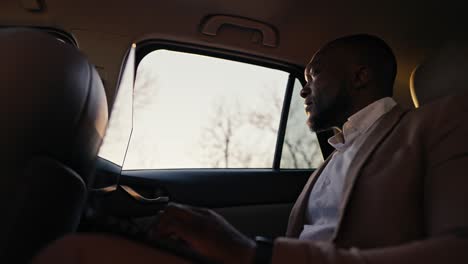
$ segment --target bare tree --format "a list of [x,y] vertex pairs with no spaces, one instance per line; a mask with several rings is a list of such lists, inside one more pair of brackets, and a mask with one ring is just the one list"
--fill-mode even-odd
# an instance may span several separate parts
[[[250,110],[241,111],[238,103],[230,104],[220,101],[214,104],[214,111],[208,126],[204,130],[202,137],[201,146],[204,153],[203,157],[209,167],[226,168],[239,166],[246,168],[263,164],[261,159],[265,157],[265,166],[271,166],[272,147],[265,138],[275,138],[278,133],[280,114],[282,109],[283,99],[279,93],[272,93],[270,88],[265,86],[264,102],[272,102],[267,105],[263,103],[260,109],[252,105]],[[287,130],[283,144],[283,151],[281,159],[282,168],[310,168],[317,167],[322,160],[319,146],[315,135],[306,128],[304,111],[302,106],[304,102],[298,102],[296,97],[290,108]],[[251,145],[244,143],[249,140],[255,144]]]
[[[289,113],[287,129],[283,144],[283,150],[281,162],[283,168],[310,168],[318,166],[321,161],[321,155],[318,143],[312,132],[305,129],[305,115],[302,107],[302,103],[297,101],[297,97],[293,97]],[[250,114],[249,122],[253,125],[276,135],[278,132],[277,122],[274,121],[279,118],[272,116],[281,112],[283,99],[278,93],[270,93],[272,103],[269,108],[262,112],[254,111]]]
[[245,122],[238,103],[227,104],[222,100],[214,104],[214,111],[208,126],[204,128],[201,144],[204,152],[204,158],[207,160],[211,167],[220,168],[227,168],[240,165],[248,168],[253,156],[241,148],[236,140],[240,129]]

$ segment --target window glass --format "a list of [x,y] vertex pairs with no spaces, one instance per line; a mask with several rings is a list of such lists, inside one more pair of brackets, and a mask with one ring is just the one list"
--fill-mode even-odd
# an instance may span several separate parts
[[300,90],[302,89],[302,85],[300,81],[296,79],[289,112],[287,126],[283,146],[281,162],[281,168],[290,169],[304,169],[317,168],[323,161],[323,157],[316,134],[310,131],[306,123],[306,115],[304,109],[304,99],[300,97]]
[[134,75],[135,51],[135,47],[134,44],[131,48],[125,64],[114,104],[113,105],[111,115],[103,142],[99,150],[98,156],[121,166],[123,165],[128,144],[132,131],[132,114]]
[[134,91],[133,130],[123,169],[227,168],[271,168],[273,161],[282,106],[289,73],[282,71],[239,62],[199,55],[165,50],[157,50],[144,57],[137,68]]

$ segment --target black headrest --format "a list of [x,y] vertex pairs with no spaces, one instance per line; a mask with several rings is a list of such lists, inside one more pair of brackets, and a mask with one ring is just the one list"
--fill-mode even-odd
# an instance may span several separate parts
[[[95,69],[75,47],[63,42],[44,32],[21,29],[2,29],[0,33],[0,138],[0,211],[0,257],[8,263],[17,263],[30,257],[39,247],[65,233],[73,231],[77,226],[86,195],[86,183],[90,184],[95,159],[106,128],[108,116],[106,99],[103,85]],[[12,261],[6,256],[14,256],[17,261]]]
[[102,83],[95,69],[79,51],[72,45],[65,43],[46,33],[37,31],[21,29],[8,29],[0,31],[0,114],[2,122],[2,128],[0,134],[0,148],[1,163],[13,167],[17,166],[32,156],[47,156],[55,158],[79,173],[87,181],[87,177],[90,172],[90,161],[94,159],[106,128],[108,114],[105,94]]

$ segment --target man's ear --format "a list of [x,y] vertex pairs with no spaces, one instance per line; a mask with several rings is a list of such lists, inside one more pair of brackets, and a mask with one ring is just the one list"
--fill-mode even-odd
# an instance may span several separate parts
[[354,74],[353,79],[353,86],[356,88],[360,89],[367,86],[371,78],[371,74],[372,74],[370,69],[368,66],[364,66],[360,65],[359,66],[355,66],[355,68],[353,70]]

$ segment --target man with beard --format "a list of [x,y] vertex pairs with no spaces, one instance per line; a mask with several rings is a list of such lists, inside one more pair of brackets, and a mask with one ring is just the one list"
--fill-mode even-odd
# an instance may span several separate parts
[[[337,39],[327,44],[315,54],[305,70],[307,83],[301,91],[307,115],[307,124],[313,132],[333,129],[337,132],[328,141],[336,150],[310,177],[291,212],[286,237],[269,242],[264,239],[253,240],[243,235],[213,211],[174,204],[168,206],[150,234],[154,239],[175,238],[182,240],[193,250],[220,263],[377,263],[468,263],[468,213],[465,208],[468,201],[466,169],[468,160],[468,143],[464,139],[468,133],[468,125],[463,118],[468,112],[465,104],[467,96],[448,96],[418,110],[404,110],[391,98],[396,72],[396,62],[392,51],[383,40],[371,35],[354,35]],[[147,260],[177,262],[173,259],[168,260],[152,251],[116,239],[92,238],[73,238],[55,247],[57,252],[67,252],[74,256],[73,247],[93,243],[101,245],[108,243],[107,249],[126,249],[136,253],[131,255]],[[126,263],[123,257],[119,263]]]
[[304,99],[308,125],[313,132],[333,129],[337,132],[328,141],[336,150],[310,177],[291,212],[286,238],[278,238],[271,244],[259,238],[256,242],[244,236],[213,211],[179,205],[170,205],[161,217],[159,225],[154,228],[154,237],[177,237],[185,241],[194,249],[203,255],[224,263],[428,263],[467,262],[468,234],[468,214],[465,209],[468,198],[465,190],[468,179],[463,176],[466,169],[468,146],[463,140],[468,132],[468,126],[461,116],[468,111],[465,106],[466,96],[449,97],[415,111],[405,110],[391,98],[397,68],[394,54],[384,41],[374,36],[366,35],[353,35],[334,40],[326,45],[315,54],[305,70],[306,84],[300,92]]

